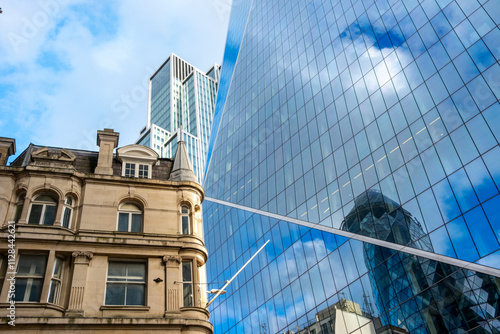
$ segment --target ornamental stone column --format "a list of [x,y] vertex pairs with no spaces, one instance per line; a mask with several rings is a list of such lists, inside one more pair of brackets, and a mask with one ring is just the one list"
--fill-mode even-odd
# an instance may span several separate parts
[[70,297],[68,309],[66,312],[66,316],[71,317],[82,317],[84,314],[83,305],[86,282],[87,282],[87,273],[90,262],[93,256],[93,251],[75,251],[72,253],[73,261],[73,272],[71,286]]
[[181,257],[177,256],[163,256],[163,262],[165,265],[165,276],[166,280],[165,289],[165,299],[166,303],[165,308],[165,317],[169,317],[176,316],[180,313],[180,289],[182,289],[182,283],[178,282],[180,275],[180,265],[182,261]]

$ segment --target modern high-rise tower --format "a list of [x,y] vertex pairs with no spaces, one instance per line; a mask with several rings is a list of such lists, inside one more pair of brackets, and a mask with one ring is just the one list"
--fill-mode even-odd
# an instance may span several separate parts
[[161,157],[170,158],[174,157],[178,139],[182,136],[188,150],[189,157],[196,175],[201,183],[205,165],[209,138],[211,129],[220,72],[220,66],[216,64],[209,69],[206,73],[199,70],[174,54],[171,54],[158,70],[150,77],[148,108],[148,117],[147,126],[142,130],[137,143],[151,148],[157,152]]
[[216,333],[500,333],[500,28],[500,0],[300,0],[288,1],[240,0],[233,3],[210,144],[204,186],[207,195],[204,206],[205,238],[211,257],[208,263],[209,289],[220,287],[268,240],[272,240],[227,288],[227,293],[212,304],[210,310]]

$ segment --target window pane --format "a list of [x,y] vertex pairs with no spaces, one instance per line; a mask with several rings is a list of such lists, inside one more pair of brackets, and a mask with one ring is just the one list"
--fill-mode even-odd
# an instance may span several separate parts
[[108,277],[122,277],[122,280],[124,280],[126,275],[126,263],[120,262],[110,262],[108,268]]
[[15,210],[14,217],[13,217],[15,222],[17,223],[19,221],[24,205],[24,198],[22,198],[16,205]]
[[24,279],[18,278],[16,280],[15,287],[16,291],[15,296],[15,301],[24,301],[24,297],[25,295],[28,282],[28,279]]
[[119,213],[118,230],[119,231],[128,231],[128,227],[129,213]]
[[18,276],[38,276],[42,277],[45,274],[46,258],[44,255],[26,255],[22,254],[18,264],[18,268],[17,272]]
[[134,280],[135,281],[140,281],[144,282],[145,274],[145,264],[143,263],[129,263],[131,264],[127,264],[128,269],[127,278],[128,281]]
[[481,257],[487,255],[492,252],[497,250],[500,248],[499,244],[491,227],[487,220],[481,207],[476,207],[476,208],[468,212],[464,215],[465,220],[474,241]]
[[182,216],[182,234],[189,234],[189,218],[186,216]]
[[63,218],[62,227],[64,227],[68,228],[69,226],[71,214],[71,209],[67,207],[65,207],[64,210]]
[[54,265],[53,276],[55,278],[61,278],[62,267],[63,261],[61,258],[56,257]]
[[188,307],[193,306],[192,291],[192,284],[190,283],[184,283],[183,286],[183,293],[184,307]]
[[142,215],[140,214],[132,214],[132,221],[131,232],[142,232]]
[[16,288],[15,301],[35,302],[39,302],[41,294],[43,279],[21,278],[16,278]]
[[190,262],[183,262],[182,265],[182,273],[183,281],[186,282],[191,282],[192,280],[192,272],[191,267],[192,269],[192,263]]
[[31,208],[31,211],[29,219],[28,224],[39,224],[40,222],[41,213],[43,208],[43,205],[37,204],[33,204]]
[[129,284],[127,285],[126,298],[126,305],[145,305],[145,287],[144,285],[134,284]]
[[128,177],[134,177],[135,175],[135,164],[127,163],[126,162],[125,172],[125,176]]
[[41,301],[40,300],[43,282],[43,280],[41,279],[28,279],[28,282],[31,281],[31,287],[29,283],[28,286],[28,290],[25,296],[25,297],[24,301],[37,302]]
[[60,282],[55,280],[52,280],[50,285],[48,301],[50,303],[57,303],[59,295],[60,286]]
[[125,294],[126,284],[107,284],[106,297],[105,304],[108,305],[124,305],[125,301]]
[[55,220],[56,210],[57,207],[53,205],[45,205],[45,209],[43,225],[53,225]]
[[148,178],[148,165],[139,165],[139,175],[138,173],[139,178]]

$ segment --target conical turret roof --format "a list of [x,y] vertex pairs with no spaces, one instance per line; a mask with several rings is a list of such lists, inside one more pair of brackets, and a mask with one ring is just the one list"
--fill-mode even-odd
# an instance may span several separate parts
[[187,181],[198,182],[197,178],[193,170],[193,168],[188,155],[187,150],[185,143],[182,139],[182,131],[179,131],[178,135],[177,150],[174,160],[174,164],[171,172],[169,180],[174,181]]

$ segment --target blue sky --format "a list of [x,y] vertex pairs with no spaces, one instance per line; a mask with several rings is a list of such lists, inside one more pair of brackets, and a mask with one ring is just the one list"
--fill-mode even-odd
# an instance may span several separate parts
[[16,138],[17,154],[22,152],[30,142],[40,145],[96,150],[96,131],[105,127],[120,132],[120,146],[134,143],[147,119],[147,93],[148,79],[172,52],[202,70],[208,70],[212,64],[222,62],[230,10],[231,0],[178,0],[137,2],[128,0],[114,1],[42,0],[18,2],[10,1],[0,3],[3,12],[0,16],[0,119],[0,136]]

